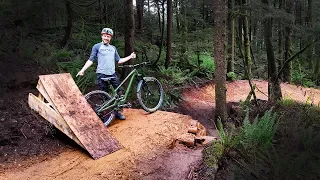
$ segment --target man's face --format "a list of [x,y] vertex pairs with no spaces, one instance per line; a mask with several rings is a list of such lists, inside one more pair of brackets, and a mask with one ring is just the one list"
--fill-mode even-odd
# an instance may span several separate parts
[[102,34],[102,40],[104,44],[109,44],[111,40],[112,36],[108,34],[104,34],[106,33]]

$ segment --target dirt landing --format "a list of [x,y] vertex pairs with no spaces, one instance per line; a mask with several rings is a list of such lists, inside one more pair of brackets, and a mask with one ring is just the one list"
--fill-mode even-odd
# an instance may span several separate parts
[[[188,90],[184,91],[183,96],[184,100],[179,107],[179,112],[190,115],[194,119],[199,120],[199,122],[205,126],[209,134],[217,137],[217,133],[213,122],[215,103],[215,85],[210,84],[200,88],[195,88]],[[291,99],[297,101],[301,103],[308,103],[320,107],[320,89],[306,88],[286,83],[281,83],[282,94],[284,99]],[[227,82],[226,86],[227,90],[227,102],[235,102],[244,101],[251,90],[247,80],[238,80],[233,82]],[[253,80],[252,83],[256,85],[257,88],[255,92],[258,99],[264,100],[268,100],[268,82],[263,80]]]
[[202,148],[190,149],[178,144],[175,148],[169,149],[170,144],[172,140],[187,132],[188,126],[192,117],[173,113],[159,111],[149,115],[142,110],[127,109],[124,112],[128,119],[124,121],[116,121],[108,128],[113,136],[123,145],[123,149],[111,154],[97,160],[93,160],[85,151],[77,149],[71,149],[64,152],[53,159],[44,160],[43,162],[32,164],[32,160],[30,160],[30,166],[26,168],[22,168],[14,170],[8,170],[0,175],[0,179],[66,179],[159,179],[186,179],[190,169],[201,161],[202,156],[201,154]]
[[[312,103],[313,105],[320,106],[320,89],[306,88],[286,83],[282,83],[281,87],[283,98],[287,98],[303,103]],[[200,89],[196,89],[185,91],[183,95],[185,102],[198,104],[196,105],[205,107],[209,106],[215,106],[215,85],[210,84]],[[232,82],[227,82],[226,86],[227,90],[227,102],[239,102],[240,100],[244,101],[249,93],[250,91],[250,87],[247,80],[239,80]],[[252,83],[256,85],[257,89],[255,90],[257,98],[263,100],[268,100],[268,82],[263,80],[253,80]]]

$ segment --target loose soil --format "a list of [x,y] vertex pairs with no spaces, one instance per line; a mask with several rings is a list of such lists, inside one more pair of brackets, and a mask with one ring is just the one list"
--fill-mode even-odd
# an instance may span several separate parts
[[[203,87],[186,90],[183,94],[184,100],[176,111],[183,114],[161,111],[151,114],[146,114],[143,110],[131,109],[125,109],[124,114],[128,117],[125,121],[116,120],[108,128],[114,137],[123,145],[123,149],[96,160],[92,159],[89,154],[66,136],[57,130],[49,123],[34,112],[31,111],[27,105],[28,92],[37,93],[35,88],[39,75],[49,73],[24,64],[22,58],[18,63],[10,62],[0,67],[1,76],[0,81],[1,85],[0,92],[0,179],[131,179],[190,179],[195,178],[194,170],[198,168],[202,162],[202,146],[190,148],[178,143],[172,146],[174,140],[186,134],[188,125],[192,119],[198,120],[207,128],[209,135],[216,136],[215,126],[212,119],[215,106],[214,99],[214,85],[209,84]],[[297,101],[310,103],[318,107],[320,100],[320,90],[300,87],[288,84],[282,84],[283,95]],[[247,81],[235,81],[227,84],[227,102],[237,102],[246,98],[250,90]],[[253,81],[257,86],[259,90],[267,94],[267,81]],[[267,97],[262,93],[257,92],[257,97],[265,101]]]

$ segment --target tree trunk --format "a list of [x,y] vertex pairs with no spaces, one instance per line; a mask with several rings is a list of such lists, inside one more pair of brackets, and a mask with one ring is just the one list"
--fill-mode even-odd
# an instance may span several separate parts
[[[281,57],[283,54],[283,27],[281,22],[279,22],[278,25],[278,53],[280,57],[276,59],[278,59],[278,67],[282,67],[283,63],[283,58]],[[279,0],[279,10],[282,11],[283,9],[283,0]],[[282,77],[281,75],[281,79],[283,79]]]
[[[197,29],[197,19],[195,15],[193,18],[193,26],[191,26],[190,30],[192,31],[196,31]],[[195,8],[197,7],[197,0],[193,0],[191,1],[191,5],[194,9]]]
[[160,10],[159,1],[156,1],[156,5],[158,18],[159,31],[162,32],[161,21],[161,14]]
[[[292,26],[294,22],[292,20],[289,25],[285,27],[285,36],[284,53],[284,60],[290,59],[292,51],[291,45],[291,41],[293,32],[292,30]],[[290,82],[291,80],[291,63],[287,63],[283,68],[284,68],[283,73],[283,81],[286,82]],[[288,14],[292,14],[293,12],[292,13],[294,6],[294,2],[291,1],[287,1],[286,7],[286,11]]]
[[[239,51],[242,52],[243,50],[243,32],[242,34],[243,26],[243,18],[240,14],[240,16],[238,16],[238,39],[239,39],[237,43],[238,43]],[[241,6],[242,4],[242,0],[237,0],[236,3],[237,1],[237,5]],[[240,57],[243,58],[245,57]]]
[[[132,0],[124,0],[125,16],[125,33],[124,37],[125,41],[125,56],[126,56],[130,55],[133,51],[134,39],[134,17],[133,4]],[[127,74],[128,76],[128,69],[126,68],[125,67],[122,73],[122,77],[126,77]],[[132,59],[128,61],[128,64],[133,64],[133,59]]]
[[316,82],[316,85],[319,86],[320,86],[320,43],[317,43],[315,46],[315,50],[317,58],[314,70],[314,78]]
[[176,25],[178,34],[180,34],[180,18],[181,16],[179,8],[179,0],[175,0],[175,4],[176,14]]
[[[272,40],[272,18],[270,17],[266,17],[263,21],[264,29],[264,36],[266,49],[267,53],[268,67],[268,97],[269,101],[274,102],[281,99],[282,97],[280,85],[279,81],[277,78],[278,72],[277,74],[276,60],[275,60],[273,47]],[[262,3],[266,4],[268,7],[268,0],[262,0]]]
[[203,0],[202,3],[202,15],[203,27],[201,28],[205,29],[205,0]]
[[[307,29],[311,30],[312,28],[312,0],[308,0],[307,2],[308,2],[307,10],[307,14],[305,20],[306,18],[306,23]],[[314,68],[313,67],[313,57],[312,59],[313,52],[313,48],[309,48],[306,53],[307,53],[307,57],[309,68],[310,69]],[[308,44],[313,41],[313,39],[312,35],[307,35],[307,44]]]
[[[165,25],[164,18],[165,20],[164,15],[164,1],[161,2],[162,14],[161,12],[162,20],[160,26],[161,39],[160,40],[159,51],[158,56],[156,60],[153,64],[154,65],[156,65],[160,59],[162,51],[164,38],[164,23]],[[160,14],[160,9],[159,12]]]
[[235,49],[234,32],[234,17],[233,19],[232,14],[234,3],[234,1],[232,0],[228,0],[228,21],[227,19],[228,25],[227,23],[228,27],[228,51],[227,68],[227,72],[234,72],[234,53]]
[[181,24],[182,42],[183,40],[182,53],[183,63],[186,63],[187,58],[186,54],[187,50],[187,31],[188,29],[186,11],[187,11],[186,8],[186,0],[180,0],[181,10],[181,14],[180,18],[181,16],[180,22],[181,22],[180,26]]
[[226,0],[213,0],[214,16],[214,52],[214,56],[216,65],[215,76],[215,95],[216,93],[215,99],[216,103],[215,118],[216,120],[221,119],[222,123],[226,123],[225,122],[227,118],[226,103],[226,66],[225,68],[226,59],[225,54],[226,50],[225,46],[226,38],[226,31],[227,9],[227,5]]
[[168,68],[171,60],[171,56],[172,54],[171,50],[172,36],[172,18],[173,14],[172,9],[172,0],[167,0],[167,51],[165,64],[165,68]]
[[66,46],[71,38],[72,34],[73,21],[72,16],[72,11],[71,4],[69,0],[66,0],[65,2],[67,13],[67,25],[64,37],[62,41],[61,42],[61,46],[64,47]]
[[139,33],[142,33],[143,21],[143,14],[144,0],[136,0],[137,13],[138,27],[138,29],[137,27]]
[[[243,17],[243,31],[244,47],[245,51],[244,49],[245,60],[247,67],[248,78],[251,77],[252,71],[251,72],[252,62],[250,46],[251,47],[249,36],[249,31],[248,14],[246,9],[244,12],[245,15]],[[246,0],[243,0],[243,4],[245,4],[247,3]]]

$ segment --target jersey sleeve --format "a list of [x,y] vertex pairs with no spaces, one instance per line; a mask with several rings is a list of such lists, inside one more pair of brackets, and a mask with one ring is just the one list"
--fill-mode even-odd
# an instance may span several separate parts
[[118,62],[119,62],[120,58],[120,57],[115,47],[115,61]]
[[95,44],[92,48],[92,50],[91,54],[89,58],[89,60],[93,61],[97,59],[97,55],[99,50],[99,44]]

